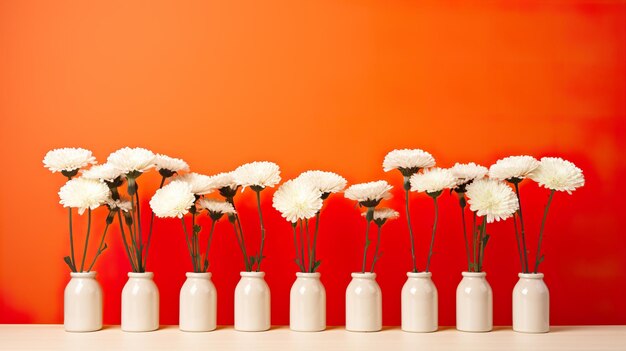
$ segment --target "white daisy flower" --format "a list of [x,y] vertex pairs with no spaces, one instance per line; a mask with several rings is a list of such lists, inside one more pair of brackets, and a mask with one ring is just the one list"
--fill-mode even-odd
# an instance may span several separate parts
[[242,192],[247,186],[254,187],[258,187],[262,188],[269,187],[273,187],[281,181],[279,166],[272,162],[262,161],[264,162],[252,162],[239,166],[234,172],[234,178],[236,183],[242,186]]
[[511,156],[499,160],[489,168],[489,177],[493,179],[502,180],[507,180],[516,179],[520,180],[525,178],[534,170],[539,166],[539,162],[533,156]]
[[96,160],[91,151],[81,148],[60,148],[48,151],[43,160],[44,167],[48,168],[52,173],[59,172],[69,172],[77,170],[91,164],[96,164]]
[[325,194],[336,193],[343,191],[347,184],[346,179],[335,173],[317,170],[310,170],[302,173],[296,178],[310,183],[313,187],[317,189],[323,194],[322,196],[323,198]]
[[160,154],[157,154],[155,160],[154,159],[156,169],[159,171],[163,170],[170,171],[167,173],[171,174],[177,172],[185,171],[189,171],[189,167],[187,163],[183,160],[178,158],[175,158]]
[[290,222],[294,223],[301,219],[306,219],[314,217],[321,209],[323,204],[321,197],[322,193],[310,183],[299,179],[294,179],[286,182],[280,186],[273,196],[273,207],[280,212],[283,217]]
[[149,203],[153,212],[157,217],[164,218],[183,218],[183,216],[189,212],[189,210],[195,201],[195,197],[192,191],[192,187],[189,183],[180,181],[173,181],[160,189],[158,189],[152,198]]
[[234,176],[234,172],[223,172],[218,174],[211,176],[211,178],[213,185],[216,189],[229,188],[232,190],[237,190],[235,189],[239,186],[235,180]]
[[174,181],[179,181],[187,183],[191,186],[192,192],[196,195],[202,195],[210,193],[215,190],[214,184],[212,181],[211,177],[193,172],[182,175],[177,176]]
[[431,169],[426,169],[421,173],[417,173],[411,176],[410,181],[411,187],[411,191],[426,192],[428,195],[440,192],[445,189],[448,189],[456,186],[456,179],[450,170],[442,168],[429,168]]
[[[395,219],[399,218],[399,212],[394,210],[390,208],[378,208],[373,211],[373,220],[376,221],[385,221],[389,219]],[[362,211],[362,216],[366,217],[367,215],[367,211],[363,212]]]
[[551,190],[564,191],[570,194],[579,187],[584,186],[585,180],[581,169],[575,166],[573,163],[561,158],[553,157],[545,157],[541,159],[540,164],[529,176],[532,180],[536,181],[539,185]]
[[516,196],[511,187],[502,181],[491,179],[480,179],[473,182],[467,186],[467,192],[468,202],[472,211],[477,213],[478,216],[486,216],[487,222],[491,223],[495,221],[504,220],[512,216],[518,209],[518,201]]
[[385,156],[383,163],[383,168],[385,172],[395,169],[400,170],[405,176],[409,176],[415,173],[420,169],[434,167],[435,165],[435,161],[432,155],[425,151],[418,149],[398,149],[390,152]]
[[136,147],[138,148],[133,148],[125,147],[114,152],[107,157],[107,162],[124,174],[128,175],[130,172],[144,172],[155,166],[156,155],[147,149]]
[[485,167],[472,162],[468,163],[456,163],[450,170],[456,179],[456,185],[459,186],[466,184],[474,180],[484,178],[487,174],[489,170]]
[[362,205],[368,207],[376,207],[380,201],[384,199],[390,199],[393,195],[389,192],[393,187],[383,180],[370,182],[351,185],[344,193],[344,196],[349,199],[357,201]]
[[118,209],[121,211],[126,212],[130,212],[132,209],[132,205],[131,201],[127,200],[113,200],[113,199],[109,197],[105,202],[108,207],[112,210],[114,210]]
[[198,201],[197,205],[199,209],[205,209],[210,213],[223,215],[224,214],[236,214],[236,210],[234,208],[231,204],[227,202],[214,199],[201,198]]
[[82,171],[82,177],[86,179],[99,180],[101,181],[112,182],[116,179],[122,175],[122,172],[108,163],[105,163],[100,165],[95,165],[87,170]]
[[107,186],[103,183],[97,180],[91,180],[80,177],[68,181],[64,186],[62,186],[58,194],[60,198],[60,203],[65,207],[76,208],[78,209],[78,213],[82,215],[86,209],[95,209],[104,203],[110,197],[110,192]]

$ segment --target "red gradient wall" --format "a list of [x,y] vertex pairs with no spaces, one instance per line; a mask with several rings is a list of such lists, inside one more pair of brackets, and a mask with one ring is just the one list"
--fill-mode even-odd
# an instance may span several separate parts
[[[141,146],[186,160],[196,172],[214,174],[253,160],[271,160],[281,165],[285,180],[309,169],[333,170],[345,176],[352,183],[385,178],[396,186],[390,206],[402,209],[401,175],[382,172],[382,157],[393,148],[416,147],[431,151],[441,167],[474,160],[487,166],[506,155],[562,156],[584,169],[587,185],[570,196],[558,193],[546,225],[544,273],[551,290],[552,324],[626,324],[626,238],[623,227],[626,132],[626,4],[621,1],[565,1],[481,2],[472,6],[455,2],[359,1],[166,2],[142,1],[0,1],[0,323],[62,323],[62,292],[69,276],[62,259],[68,252],[67,219],[56,194],[64,179],[43,169],[41,161],[48,149],[76,145],[91,149],[102,163],[110,152],[124,146]],[[359,269],[365,223],[352,202],[334,195],[323,212],[318,252],[323,261],[320,269],[328,294],[328,323],[337,326],[344,323],[344,292],[352,272]],[[158,220],[148,266],[161,290],[161,324],[177,324],[178,291],[191,267],[178,220]],[[454,325],[454,292],[465,263],[459,213],[455,198],[444,194],[432,268],[440,296],[440,324]],[[263,193],[268,232],[264,268],[272,293],[272,323],[288,324],[288,293],[296,272],[290,227],[271,206],[272,189]],[[494,292],[494,322],[499,325],[511,324],[511,294],[519,269],[512,222],[494,224],[484,265]],[[377,268],[384,301],[384,325],[400,323],[400,290],[411,264],[404,216],[384,228],[381,260]],[[218,323],[233,323],[233,293],[243,261],[226,221],[219,224],[212,248],[212,269],[219,294]],[[129,266],[123,253],[119,232],[114,229],[107,240],[109,247],[96,266],[105,294],[105,323],[120,323],[120,294]],[[412,205],[420,264],[424,265],[432,220],[432,200],[413,193]],[[528,182],[521,187],[532,251],[547,192]],[[252,194],[246,191],[238,202],[251,248],[258,240],[258,224]],[[144,209],[159,180],[155,173],[142,176]],[[102,230],[102,209],[96,229]]]

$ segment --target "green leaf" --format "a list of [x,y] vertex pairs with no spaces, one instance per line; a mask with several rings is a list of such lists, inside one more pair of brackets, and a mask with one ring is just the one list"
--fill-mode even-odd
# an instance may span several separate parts
[[312,272],[315,272],[320,265],[321,264],[321,260],[317,260],[313,265],[312,270]]
[[486,247],[490,237],[490,235],[486,234],[484,238],[483,239],[483,248],[485,248]]
[[99,251],[101,253],[107,249],[108,247],[109,246],[105,243],[103,248]]
[[68,266],[72,272],[76,272],[76,270],[73,264],[72,263],[71,258],[68,256],[66,256],[63,258],[65,262]]
[[544,261],[545,255],[541,255],[538,260],[538,264],[542,263]]
[[251,266],[255,264],[256,260],[256,256],[249,256],[249,261]]
[[368,237],[365,242],[365,246],[368,247],[370,245],[371,241]]
[[202,227],[200,225],[196,224],[195,226],[194,224],[193,230],[194,234],[199,234],[202,229]]
[[205,259],[204,264],[204,271],[208,271],[207,270],[209,266],[209,261]]

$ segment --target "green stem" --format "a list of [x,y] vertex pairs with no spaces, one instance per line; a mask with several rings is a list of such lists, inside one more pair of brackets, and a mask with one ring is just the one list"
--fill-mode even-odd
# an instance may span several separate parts
[[[149,230],[146,247],[145,250],[145,254],[143,266],[145,267],[147,263],[147,261],[153,230],[153,226],[155,215],[153,211],[151,211],[151,216]],[[159,188],[160,189],[162,188],[166,179],[166,177],[162,177],[162,179]]]
[[528,267],[527,246],[526,248],[525,233],[524,222],[523,218],[521,201],[520,197],[519,188],[519,182],[514,182],[515,189],[518,201],[519,208],[518,210],[520,222],[521,232],[521,238],[523,250],[524,262],[524,271],[527,272],[529,271]]
[[198,234],[196,230],[196,223],[195,225],[196,214],[192,212],[192,243],[194,254],[195,262],[195,266],[198,270],[199,272],[200,266],[200,256],[199,247]]
[[131,270],[132,268],[133,272],[137,272],[137,270],[132,257],[131,252],[128,245],[123,226],[121,211],[118,211],[118,219],[119,223],[124,246],[131,265]]
[[88,209],[88,226],[87,230],[86,239],[84,247],[84,251],[83,256],[81,261],[81,265],[80,272],[83,272],[85,260],[87,252],[88,245],[90,234],[91,225],[92,211],[91,209]]
[[207,248],[205,253],[204,268],[205,272],[208,267],[208,256],[211,244],[214,231],[216,222],[215,220],[212,220],[212,222],[208,240],[207,244]]
[[478,257],[477,253],[479,244],[477,240],[478,236],[476,225],[476,220],[477,216],[476,212],[473,212],[472,236],[473,244],[472,242],[473,250],[473,271],[476,272],[477,270]]
[[[239,237],[241,238],[241,242],[240,247],[241,247],[244,258],[244,264],[245,268],[248,272],[252,271],[252,268],[250,264],[248,255],[247,255],[245,242],[244,235],[241,223],[238,212],[234,214],[239,230],[239,234],[237,234],[238,239]],[[233,198],[228,198],[227,201],[232,205],[235,210],[236,211],[237,211],[235,205],[234,200]]]
[[136,186],[135,189],[136,204],[137,214],[136,212],[138,231],[138,255],[137,257],[139,266],[143,273],[144,270],[145,272],[145,267],[143,265],[143,242],[142,233],[141,218],[140,203],[138,191],[138,186]]
[[246,253],[245,249],[242,244],[242,240],[241,242],[240,236],[237,230],[237,225],[236,227],[235,223],[232,223],[233,229],[238,243],[240,248],[242,251],[244,258],[244,264],[245,270],[249,272],[250,271]]
[[302,219],[299,220],[300,234],[300,251],[302,261],[301,261],[304,268],[304,272],[306,272],[306,262],[304,258],[305,257],[304,246],[304,239],[303,228],[304,228]]
[[486,219],[483,219],[482,226],[481,224],[480,231],[481,231],[480,236],[480,248],[479,259],[478,272],[482,272],[484,256],[485,244],[486,226],[487,224]]
[[100,254],[103,252],[103,243],[104,245],[106,235],[109,227],[109,223],[107,222],[105,226],[104,232],[99,246],[96,254],[92,262],[87,271],[87,272],[91,271],[91,270]]
[[363,254],[362,269],[362,273],[365,273],[366,261],[367,250],[369,246],[369,230],[371,219],[372,218],[374,209],[369,207],[368,208],[366,216],[366,220],[367,226],[366,224],[365,238],[365,242]]
[[538,247],[536,255],[536,259],[534,273],[538,273],[538,267],[542,260],[541,252],[541,248],[544,230],[545,224],[547,217],[548,211],[555,193],[555,190],[551,190],[544,212],[544,213],[540,230],[539,236]]
[[305,236],[306,240],[305,241],[307,245],[307,253],[309,265],[308,266],[308,270],[306,271],[310,271],[312,269],[313,265],[311,261],[312,256],[311,253],[311,243],[309,235],[309,230],[308,219],[305,219]]
[[[465,217],[464,213],[465,213],[464,209],[465,207],[464,202],[464,198],[460,198],[460,202],[459,202],[461,210],[462,225],[463,229],[463,233],[465,244],[466,254],[467,260],[468,272],[472,271],[471,270],[469,245],[467,237],[466,228]],[[461,195],[459,196],[465,196],[463,195],[465,194]]]
[[527,271],[525,271],[525,264],[524,257],[522,253],[522,250],[520,242],[519,234],[517,226],[517,217],[515,213],[513,213],[513,220],[515,231],[516,240],[517,244],[519,257],[520,257],[521,269],[523,273],[527,273]]
[[297,224],[292,224],[293,233],[294,249],[295,249],[296,261],[297,265],[298,265],[302,272],[306,272],[305,268],[304,267],[301,262],[301,258],[298,257],[298,249],[297,234],[297,230],[296,228]]
[[413,233],[412,228],[411,218],[409,210],[409,190],[405,185],[405,208],[407,220],[408,230],[409,228],[410,242],[412,260],[413,270],[414,273],[418,272],[416,262],[415,250],[414,237]]
[[254,191],[256,192],[257,204],[259,214],[261,230],[261,241],[258,259],[257,260],[257,267],[256,271],[260,273],[261,264],[263,257],[263,253],[265,238],[265,230],[262,211],[261,206],[260,195],[260,191]]
[[199,272],[196,267],[196,261],[194,256],[193,251],[189,238],[185,222],[184,217],[181,218],[182,226],[183,228],[186,241],[192,262],[194,272],[199,273]]
[[378,255],[381,238],[381,234],[382,224],[381,225],[377,225],[378,228],[377,233],[377,241],[375,246],[375,250],[372,262],[371,269],[371,273],[374,273],[375,264],[377,263],[378,259]]
[[72,271],[76,272],[76,264],[74,250],[73,231],[73,227],[72,208],[70,207],[68,208],[69,214],[69,226],[70,244],[72,267]]
[[[313,240],[312,254],[312,258],[311,262],[312,262],[314,266],[317,261],[316,258],[316,245],[318,233],[319,225],[320,214],[319,210],[316,214],[315,226],[315,230]],[[315,268],[311,269],[311,273],[315,272]]]
[[433,196],[435,216],[433,226],[429,251],[425,272],[429,272],[429,270],[431,259],[433,253],[435,236],[436,231],[437,227],[438,217],[438,206],[437,197]]

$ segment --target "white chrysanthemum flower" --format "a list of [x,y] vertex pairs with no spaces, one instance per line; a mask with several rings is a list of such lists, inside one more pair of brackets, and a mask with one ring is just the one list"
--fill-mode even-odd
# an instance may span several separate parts
[[114,152],[107,157],[107,162],[124,174],[127,174],[133,172],[144,172],[155,166],[155,157],[154,153],[144,148],[133,148],[125,147]]
[[539,166],[539,162],[533,156],[511,156],[499,160],[489,168],[489,177],[493,179],[502,180],[508,180],[513,178],[522,179],[526,178],[529,174]]
[[113,200],[113,199],[109,197],[105,202],[108,207],[112,210],[118,209],[124,212],[130,212],[132,209],[132,205],[131,201],[127,200]]
[[167,170],[171,172],[189,171],[189,167],[187,163],[183,160],[178,158],[175,158],[160,154],[157,154],[155,160],[155,166],[157,170]]
[[179,181],[187,183],[191,186],[192,192],[196,195],[202,195],[207,194],[213,192],[215,188],[213,183],[211,177],[204,175],[196,173],[186,173],[188,174],[181,175],[175,178],[175,181]]
[[[418,149],[399,149],[389,152],[385,157],[383,163],[383,168],[385,172],[395,169],[402,170],[403,174],[408,176],[416,172],[420,169],[434,167],[435,165],[435,161],[432,155],[425,151]],[[409,173],[404,174],[405,171]]]
[[[373,220],[375,221],[379,221],[391,219],[395,219],[399,218],[399,212],[390,208],[378,208],[380,209],[375,209],[373,212]],[[362,211],[362,216],[366,217],[367,215],[367,211],[363,212]]]
[[80,177],[68,181],[60,190],[58,194],[60,198],[60,203],[65,207],[78,208],[78,213],[82,215],[86,209],[95,209],[105,202],[110,197],[110,192],[107,186],[103,183],[97,180],[87,179]]
[[43,160],[44,166],[49,169],[52,173],[65,171],[68,172],[82,168],[90,164],[95,164],[96,160],[91,151],[81,148],[60,148],[48,151]]
[[82,177],[87,179],[98,180],[102,181],[111,182],[118,178],[118,177],[122,175],[121,171],[108,163],[106,163],[99,165],[95,165],[88,169],[82,172]]
[[239,166],[234,172],[234,178],[236,183],[242,186],[242,192],[247,186],[262,187],[260,188],[272,187],[280,182],[281,179],[279,166],[272,162],[262,161],[264,162],[252,162]]
[[215,200],[217,199],[211,199],[203,198],[199,199],[197,205],[199,209],[204,209],[211,213],[220,214],[220,215],[225,214],[236,214],[235,208],[229,203],[225,201]]
[[532,180],[536,181],[539,185],[552,190],[560,191],[564,191],[570,194],[579,187],[584,186],[585,180],[581,169],[575,166],[572,162],[556,157],[545,157],[541,159],[540,164],[529,176]]
[[344,196],[349,199],[354,200],[367,207],[375,207],[382,199],[390,199],[393,195],[389,192],[393,187],[383,180],[370,182],[351,185],[344,193]]
[[487,175],[488,171],[486,167],[479,165],[473,162],[463,164],[461,163],[456,163],[450,170],[456,179],[456,185],[459,186],[470,182],[476,179],[482,179]]
[[192,191],[192,187],[189,183],[180,181],[173,181],[160,189],[158,189],[152,198],[149,203],[152,210],[157,217],[164,218],[181,218],[190,211],[189,210],[195,201],[195,197]]
[[309,182],[313,187],[317,189],[323,194],[337,193],[343,191],[347,184],[346,179],[335,173],[317,170],[312,170],[301,173],[296,179],[298,179]]
[[211,176],[211,178],[213,185],[216,189],[220,189],[228,187],[232,190],[237,190],[235,189],[239,186],[235,180],[234,176],[234,172],[224,172]]
[[290,222],[294,223],[301,219],[306,219],[314,217],[321,209],[323,204],[321,197],[322,193],[308,182],[300,179],[294,179],[286,182],[280,186],[273,196],[273,207],[281,213],[284,218]]
[[516,196],[511,187],[502,181],[491,179],[480,179],[473,182],[467,186],[467,192],[468,202],[472,211],[476,212],[478,216],[486,216],[487,222],[491,223],[495,221],[504,220],[512,216],[518,209],[518,201]]
[[411,191],[425,192],[429,194],[436,193],[456,186],[456,179],[449,169],[439,168],[432,168],[424,170],[422,173],[417,173],[411,176],[410,181],[411,187]]

